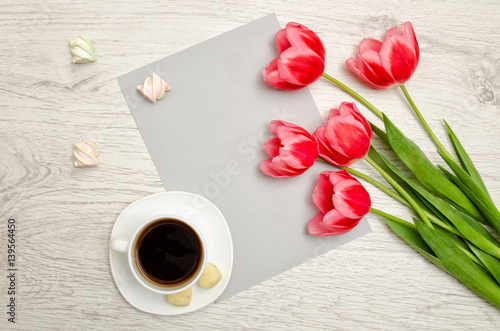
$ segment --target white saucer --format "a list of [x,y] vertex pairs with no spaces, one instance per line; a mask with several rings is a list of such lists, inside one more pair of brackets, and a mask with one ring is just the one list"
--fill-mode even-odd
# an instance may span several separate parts
[[121,253],[110,249],[110,264],[113,277],[118,289],[127,302],[138,309],[149,313],[163,315],[175,315],[187,313],[197,310],[209,304],[219,297],[226,287],[229,281],[233,264],[233,246],[230,231],[223,216],[216,206],[203,197],[191,193],[174,191],[154,194],[136,201],[123,210],[117,219],[112,230],[111,238],[129,239],[137,227],[145,220],[160,214],[174,214],[183,216],[189,219],[198,227],[205,239],[207,247],[207,262],[215,264],[220,270],[222,274],[222,280],[212,288],[206,289],[202,288],[196,284],[192,287],[192,301],[190,305],[185,307],[174,306],[169,303],[166,296],[148,290],[139,284],[130,271],[125,253]]

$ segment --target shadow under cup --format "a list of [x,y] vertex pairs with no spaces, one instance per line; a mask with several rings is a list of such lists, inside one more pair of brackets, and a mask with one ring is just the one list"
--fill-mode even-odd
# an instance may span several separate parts
[[157,292],[166,293],[173,293],[182,291],[198,280],[204,268],[206,261],[206,248],[203,238],[198,230],[188,221],[176,216],[161,216],[149,221],[136,235],[129,252],[136,274],[144,285]]

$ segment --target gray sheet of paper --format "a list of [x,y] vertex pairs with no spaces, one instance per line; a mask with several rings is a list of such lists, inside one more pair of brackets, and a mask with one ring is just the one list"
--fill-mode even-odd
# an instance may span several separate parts
[[[318,238],[307,234],[307,223],[318,211],[312,201],[312,193],[320,171],[338,170],[325,164],[316,164],[300,177],[277,179],[266,176],[259,171],[260,162],[268,157],[262,146],[269,137],[268,127],[270,120],[279,119],[297,124],[312,132],[323,122],[308,89],[287,92],[273,89],[263,81],[261,71],[278,53],[273,37],[280,27],[275,15],[271,14],[204,42],[140,68],[118,78],[121,88],[166,190],[181,190],[203,195],[217,205],[226,218],[232,235],[234,247],[234,264],[230,282],[219,300],[224,299],[285,271],[327,251],[346,243],[371,231],[365,219],[352,231],[342,236]],[[162,99],[153,104],[141,96],[135,88],[154,72],[167,81],[173,87]]]

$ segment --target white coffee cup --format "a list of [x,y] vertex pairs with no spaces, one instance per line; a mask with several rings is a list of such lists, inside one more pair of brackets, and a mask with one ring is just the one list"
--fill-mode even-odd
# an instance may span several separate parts
[[[206,244],[202,234],[196,226],[189,220],[179,215],[163,214],[148,219],[139,226],[130,238],[112,238],[110,245],[112,250],[126,254],[130,270],[138,282],[147,289],[162,294],[171,294],[180,292],[190,287],[197,282],[206,266],[207,254]],[[181,278],[176,277],[183,274]]]

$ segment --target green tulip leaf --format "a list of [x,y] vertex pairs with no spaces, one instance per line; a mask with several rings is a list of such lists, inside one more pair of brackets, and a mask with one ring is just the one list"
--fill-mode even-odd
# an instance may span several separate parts
[[437,194],[447,199],[456,207],[462,210],[476,219],[481,219],[483,216],[476,207],[464,193],[451,181],[445,176],[435,167],[418,146],[409,139],[384,115],[384,121],[389,143],[392,149],[401,160],[410,170],[420,182],[425,187],[433,193]]
[[458,247],[449,239],[450,233],[437,227],[433,229],[422,222],[416,219],[415,224],[419,233],[446,268],[447,270],[468,287],[483,298],[495,306],[500,309],[500,285],[481,267],[475,263]]
[[480,175],[469,156],[451,128],[446,121],[444,121],[449,137],[451,141],[456,154],[462,167],[471,177],[478,186],[489,196],[486,186]]
[[485,218],[478,221],[488,225],[491,225],[490,219],[494,219],[495,217],[490,210],[481,199],[480,199],[456,176],[442,166],[439,166],[440,170],[462,190],[474,203],[478,208],[478,209],[482,211]]
[[[464,193],[469,195],[469,198],[476,203],[476,205],[481,211],[489,222],[500,235],[500,213],[487,193],[484,192],[470,176],[467,172],[460,167],[456,162],[456,161],[441,153],[440,154],[448,165],[453,171],[458,179],[458,182],[455,178],[455,181],[461,188]],[[445,172],[449,177],[453,179],[453,176],[443,168],[440,169]]]
[[477,221],[466,214],[459,211],[457,211],[458,215],[472,227],[476,231],[481,235],[491,242],[495,244],[498,247],[500,247],[500,242],[486,229],[478,222]]
[[[486,271],[487,269],[485,265],[482,262],[476,255],[474,255],[472,251],[466,243],[461,239],[457,237],[448,231],[444,231],[443,233],[446,234],[447,238],[464,253],[474,262]],[[419,219],[413,218],[414,222],[420,221]]]
[[[369,156],[395,180],[401,187],[405,189],[407,193],[413,200],[419,204],[421,210],[424,212],[431,222],[436,224],[459,236],[461,235],[447,219],[434,206],[424,199],[416,192],[403,180],[396,174],[390,169],[398,169],[386,159],[382,154],[376,155],[369,153]],[[411,207],[409,204],[407,206]],[[387,165],[388,163],[390,167]]]
[[369,122],[372,130],[375,135],[377,135],[385,144],[389,146],[389,143],[387,138],[387,134],[381,129],[377,126],[371,122]]
[[[381,154],[377,152],[377,150],[372,146],[370,146],[367,156],[374,162],[388,175],[399,185],[413,197],[411,198],[416,198],[416,197],[413,193],[408,185],[395,174],[392,171],[386,164],[385,160],[383,160]],[[397,190],[394,186],[392,187],[396,190]],[[391,184],[390,181],[389,184]]]
[[482,262],[485,267],[500,285],[500,260],[484,252],[471,243],[469,241],[468,244],[470,248],[473,252]]
[[[433,206],[453,224],[464,237],[483,250],[500,259],[500,248],[497,241],[491,235],[486,236],[485,232],[488,232],[479,223],[469,216],[467,221],[462,218],[460,213],[445,201],[435,196],[425,189],[403,174],[399,170],[395,168],[388,162],[386,162],[387,166],[397,175],[403,180],[424,199],[428,201]],[[479,226],[482,230],[478,230]],[[474,222],[474,225],[469,224]]]
[[393,232],[401,238],[422,255],[438,266],[444,270],[448,272],[444,266],[441,262],[436,256],[432,250],[425,242],[420,235],[413,224],[407,222],[406,221],[407,225],[382,217],[382,219]]

